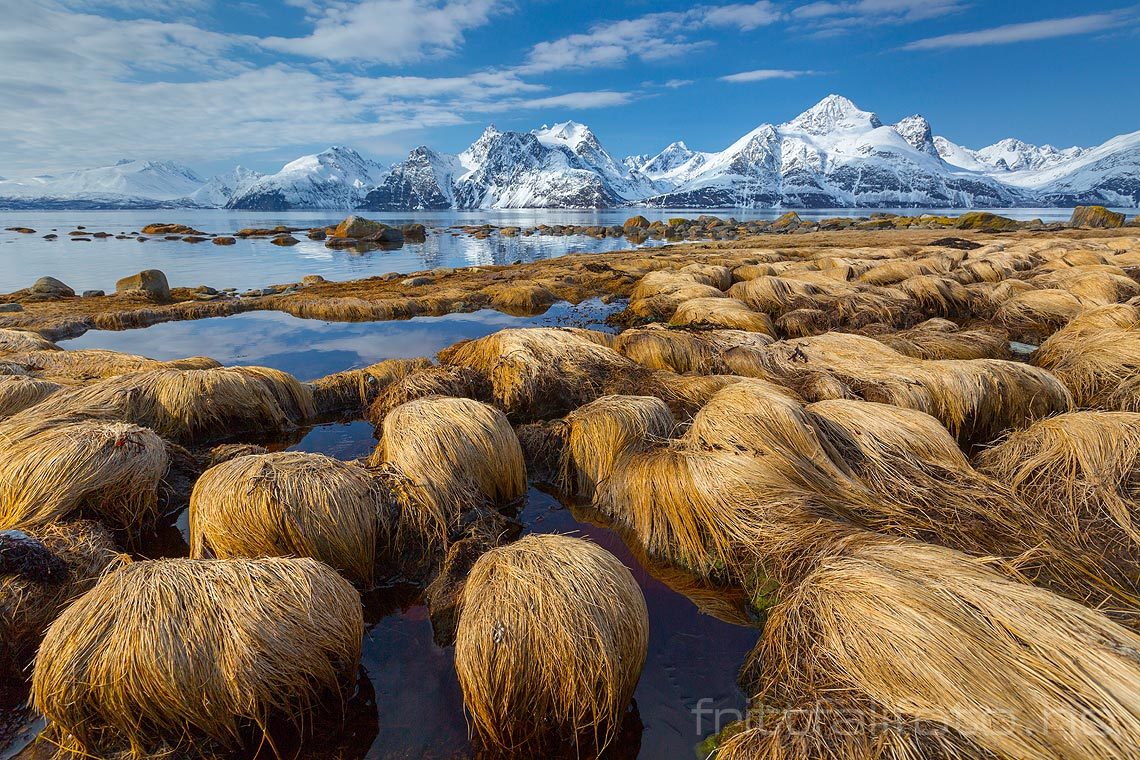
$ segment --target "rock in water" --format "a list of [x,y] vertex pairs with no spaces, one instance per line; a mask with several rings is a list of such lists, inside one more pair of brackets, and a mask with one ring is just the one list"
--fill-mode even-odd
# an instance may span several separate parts
[[282,234],[275,237],[270,241],[273,245],[282,246],[292,246],[298,244],[299,240],[291,235],[287,234]]
[[61,297],[70,297],[75,295],[74,290],[61,281],[53,277],[42,277],[33,284],[31,290],[34,294]]
[[1074,210],[1068,226],[1078,228],[1118,228],[1123,227],[1126,219],[1125,214],[1113,212],[1102,206],[1078,206]]
[[336,228],[334,232],[335,237],[358,239],[378,234],[389,228],[385,224],[353,215],[344,219]]
[[411,242],[424,242],[426,239],[426,230],[423,224],[416,223],[404,224],[400,229],[406,239]]
[[166,276],[162,271],[155,269],[141,271],[134,275],[119,280],[116,284],[116,292],[121,294],[127,291],[142,291],[152,300],[164,302],[171,300],[171,292]]
[[623,227],[626,232],[638,229],[646,229],[650,226],[650,222],[643,216],[639,215],[630,218],[626,220]]

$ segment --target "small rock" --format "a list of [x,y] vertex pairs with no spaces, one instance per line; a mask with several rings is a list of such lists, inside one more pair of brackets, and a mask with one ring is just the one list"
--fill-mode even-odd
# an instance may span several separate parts
[[102,297],[105,296],[105,292],[102,290],[86,290],[82,292],[81,297],[86,298]]
[[208,238],[201,236],[190,235],[182,238],[184,242],[195,244],[203,242]]
[[143,290],[151,300],[162,302],[171,301],[171,292],[166,276],[161,270],[149,269],[119,280],[116,284],[116,292],[120,293],[131,290]]
[[9,227],[5,230],[8,231],[24,234],[33,234],[36,232],[34,229],[25,227]]
[[218,291],[212,287],[204,285],[200,285],[195,289],[195,293],[199,294],[212,295],[217,295]]
[[279,246],[288,247],[298,244],[300,241],[291,235],[287,234],[279,235],[271,240],[271,244]]
[[236,244],[236,238],[229,236],[221,236],[213,238],[213,244],[221,246],[228,246]]
[[0,305],[0,313],[14,313],[23,311],[23,306],[18,303],[4,303]]
[[397,272],[390,272],[380,275],[378,279],[382,281],[393,281],[401,278],[403,275]]
[[433,280],[429,277],[425,277],[422,276],[418,277],[413,277],[402,280],[401,285],[407,287],[416,287],[431,284]]
[[72,237],[69,239],[73,242],[91,242],[91,238],[87,237]]
[[[203,233],[187,225],[180,224],[158,223],[150,224],[142,228],[141,233],[147,235],[202,235]],[[77,227],[77,229],[85,229],[82,227]]]
[[47,277],[42,277],[33,284],[31,291],[36,294],[63,297],[71,297],[75,295],[74,290],[58,279],[49,276]]
[[48,240],[56,240],[58,237],[58,235],[54,233],[50,233],[43,236],[43,239]]
[[328,282],[325,278],[319,275],[307,275],[302,278],[302,285],[307,286],[312,286]]
[[307,237],[311,240],[325,240],[327,236],[327,232],[322,228],[312,228],[307,233]]

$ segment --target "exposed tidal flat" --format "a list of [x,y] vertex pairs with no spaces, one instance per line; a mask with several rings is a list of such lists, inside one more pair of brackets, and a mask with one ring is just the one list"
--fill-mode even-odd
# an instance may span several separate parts
[[[1139,469],[1140,235],[1134,228],[1085,229],[988,221],[1006,232],[943,224],[750,235],[458,268],[412,261],[394,277],[305,284],[295,272],[283,291],[217,298],[166,272],[174,288],[88,297],[14,289],[0,323],[0,525],[7,557],[0,600],[11,643],[5,725],[14,727],[10,756],[113,755],[368,757],[538,756],[683,757],[876,757],[876,746],[909,746],[919,758],[948,749],[964,757],[1130,757],[1140,737],[1140,639],[1134,480]],[[109,239],[107,245],[180,246],[199,257],[239,247]],[[114,262],[105,283],[154,264]],[[28,673],[34,708],[20,709]]]

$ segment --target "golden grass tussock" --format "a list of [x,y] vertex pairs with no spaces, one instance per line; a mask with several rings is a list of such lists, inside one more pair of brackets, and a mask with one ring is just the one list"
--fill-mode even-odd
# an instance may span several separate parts
[[31,659],[44,631],[71,600],[89,590],[104,571],[125,564],[130,559],[118,552],[108,530],[94,521],[79,520],[68,522],[47,524],[24,533],[38,543],[62,564],[62,573],[57,577],[29,577],[6,567],[0,575],[0,676],[22,681],[22,670]]
[[616,735],[639,679],[648,648],[649,624],[645,598],[629,570],[604,549],[581,539],[558,535],[530,535],[512,544],[490,550],[475,562],[462,593],[455,653],[456,672],[475,731],[487,746],[507,751],[568,743],[575,747],[604,748]]
[[528,282],[512,281],[489,286],[482,291],[490,300],[491,306],[497,310],[515,316],[530,316],[544,313],[558,300],[557,296],[546,287],[538,283]]
[[221,365],[210,359],[198,357],[170,362],[163,362],[138,356],[100,349],[63,350],[53,348],[7,355],[6,360],[23,365],[39,377],[66,382],[95,381],[148,370],[195,368],[215,368]]
[[764,349],[760,357],[765,368],[781,382],[796,388],[808,401],[823,400],[809,394],[801,379],[813,380],[815,373],[826,373],[863,399],[921,410],[939,419],[963,444],[986,444],[1011,428],[1024,427],[1038,418],[1069,410],[1073,400],[1065,387],[1050,373],[1017,362],[987,359],[969,360],[923,360],[910,358],[869,337],[829,332],[821,336],[778,342]]
[[429,396],[441,396],[473,399],[486,402],[492,399],[490,384],[483,375],[467,367],[429,366],[406,375],[388,385],[369,406],[365,416],[374,425],[380,425],[389,412],[404,403]]
[[1039,275],[1033,280],[1046,288],[1062,288],[1085,302],[1096,304],[1109,304],[1123,302],[1140,294],[1140,285],[1129,277],[1118,267],[1073,267]]
[[997,328],[984,328],[961,330],[953,323],[940,319],[932,319],[908,329],[895,331],[888,329],[877,331],[869,331],[865,333],[906,356],[921,359],[1010,359],[1009,336]]
[[669,322],[672,326],[695,328],[726,328],[750,331],[769,335],[775,337],[776,333],[771,317],[767,314],[754,311],[742,302],[729,298],[696,298],[685,301],[679,305]]
[[72,604],[49,628],[36,660],[33,681],[33,704],[49,721],[48,732],[61,747],[88,756],[106,757],[118,753],[137,759],[165,751],[205,752],[213,742],[226,749],[253,748],[270,737],[264,733],[272,717],[283,716],[300,724],[325,693],[338,693],[358,667],[363,630],[360,594],[331,568],[310,558],[217,560],[172,559],[132,563],[107,575],[90,591]]
[[0,376],[0,420],[4,419],[36,405],[63,387],[53,382],[26,376]]
[[1048,518],[1056,531],[1072,543],[1099,554],[1123,576],[1134,580],[1140,577],[1140,519],[1135,495],[1140,491],[1140,413],[1130,412],[1078,411],[1042,420],[1023,430],[1015,431],[999,444],[978,454],[978,468],[1012,488],[1034,513]]
[[41,351],[56,351],[61,350],[56,344],[44,338],[38,333],[29,331],[0,328],[0,355]]
[[830,331],[834,325],[833,316],[821,309],[813,308],[798,308],[786,312],[776,319],[775,324],[777,335],[786,338],[798,338],[821,334]]
[[377,551],[396,533],[395,518],[382,485],[364,468],[319,454],[296,452],[241,456],[207,470],[194,485],[189,508],[190,556],[201,558],[288,556],[310,557],[322,561],[361,587],[371,586]]
[[1135,370],[1140,364],[1140,330],[1130,324],[1136,312],[1129,306],[1108,306],[1082,315],[1048,338],[1031,357],[1032,363],[1055,374],[1072,393],[1079,407],[1108,410],[1140,411],[1140,379]]
[[785,597],[769,616],[758,658],[764,668],[756,704],[766,706],[765,725],[751,727],[728,740],[717,757],[730,760],[759,757],[798,758],[839,757],[937,758],[1132,758],[1140,732],[1140,638],[1092,610],[1040,589],[1006,580],[978,561],[944,548],[903,542],[863,542],[824,562]]
[[316,414],[357,413],[367,408],[386,388],[410,374],[431,367],[431,362],[426,358],[409,359],[389,359],[364,368],[336,373],[314,381],[310,385]]
[[1027,291],[1014,296],[1003,302],[995,314],[994,321],[1016,338],[1025,338],[1032,342],[1037,342],[1059,329],[1084,310],[1097,304],[1089,303],[1066,290],[1052,288]]
[[948,277],[933,275],[919,275],[899,281],[895,287],[911,299],[924,314],[943,317],[972,316],[977,314],[978,301],[965,286]]
[[753,310],[775,316],[797,308],[815,307],[828,296],[847,290],[847,286],[837,282],[827,286],[774,276],[763,276],[739,282],[729,288],[728,295],[732,298],[742,301]]
[[[287,373],[265,367],[229,367],[197,370],[158,370],[119,376],[82,388],[61,392],[53,398],[51,413],[70,414],[128,421],[151,428],[164,437],[183,443],[218,439],[244,432],[290,429],[315,416],[312,390]],[[35,407],[26,414],[38,412]]]
[[0,445],[5,450],[0,462],[0,528],[33,528],[79,515],[95,517],[115,527],[136,529],[157,516],[158,487],[168,468],[169,460],[163,440],[151,430],[124,423],[85,420],[68,423],[24,426],[18,430],[9,423],[0,432]]
[[729,267],[720,265],[705,263],[691,263],[679,268],[678,273],[695,276],[703,282],[721,290],[727,290],[733,283],[733,272]]
[[727,298],[726,294],[712,283],[712,279],[693,272],[683,273],[659,270],[648,273],[638,281],[631,292],[628,312],[635,317],[642,319],[669,320],[683,302],[698,298]]
[[470,399],[438,397],[429,397],[409,402],[392,410],[383,420],[378,445],[367,462],[374,468],[389,467],[397,472],[407,497],[403,501],[402,529],[416,531],[421,537],[446,542],[464,510],[486,502],[501,507],[516,504],[527,492],[525,459],[517,436],[503,413],[494,407]]
[[602,395],[623,391],[623,387],[646,375],[648,371],[610,348],[576,332],[554,328],[511,328],[479,339],[457,343],[438,355],[443,365],[470,368],[490,381],[495,402],[512,421],[519,423],[558,417]]
[[599,484],[611,476],[625,456],[663,443],[671,437],[676,423],[668,406],[657,397],[615,395],[602,397],[570,413],[563,422],[562,438],[564,442],[561,456],[559,482],[560,490],[576,498],[591,501]]
[[655,326],[629,329],[618,335],[614,347],[617,352],[647,368],[657,370],[668,370],[681,374],[697,374],[702,375],[726,373],[728,369],[721,358],[717,346],[706,338],[703,333]]
[[862,282],[871,285],[890,285],[915,277],[942,274],[947,273],[955,262],[947,256],[932,256],[919,259],[896,259],[882,262],[860,275],[858,279]]

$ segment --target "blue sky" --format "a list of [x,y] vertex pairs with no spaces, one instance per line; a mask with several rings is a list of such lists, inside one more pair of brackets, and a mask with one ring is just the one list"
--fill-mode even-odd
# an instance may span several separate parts
[[694,149],[719,150],[760,123],[786,121],[831,92],[842,94],[889,122],[916,112],[928,117],[937,133],[974,148],[1008,136],[1061,146],[1095,144],[1140,127],[1135,78],[1140,6],[1110,2],[935,0],[814,0],[719,3],[470,0],[0,0],[0,176],[18,176],[110,162],[122,157],[176,159],[207,172],[220,171],[238,162],[263,171],[332,144],[346,144],[387,163],[419,144],[456,152],[467,146],[489,121],[504,129],[526,129],[569,118],[589,124],[614,156],[654,152],[682,138]]

